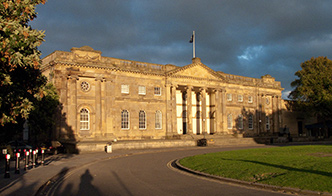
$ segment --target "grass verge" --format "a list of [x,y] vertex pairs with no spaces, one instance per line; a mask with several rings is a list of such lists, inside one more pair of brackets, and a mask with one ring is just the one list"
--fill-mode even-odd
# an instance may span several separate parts
[[185,158],[180,160],[180,164],[191,169],[202,172],[214,175],[252,182],[287,187],[299,188],[303,190],[309,190],[323,192],[328,192],[332,193],[332,146],[328,145],[314,145],[310,146],[295,146],[255,149],[243,150],[223,152],[199,155]]

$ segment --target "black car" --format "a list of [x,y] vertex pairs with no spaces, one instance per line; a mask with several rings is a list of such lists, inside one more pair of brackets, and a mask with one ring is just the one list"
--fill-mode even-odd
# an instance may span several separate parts
[[[32,149],[32,146],[31,146],[26,143],[22,141],[20,141],[14,140],[16,141],[12,141],[8,142],[7,147],[8,145],[10,146],[13,153],[20,153],[21,158],[23,155],[24,157],[24,150],[28,150]],[[10,155],[13,156],[14,156],[14,154]]]
[[46,152],[44,153],[51,154],[65,153],[66,151],[65,147],[58,141],[49,141],[51,142],[47,142],[41,145],[42,147],[40,148]]

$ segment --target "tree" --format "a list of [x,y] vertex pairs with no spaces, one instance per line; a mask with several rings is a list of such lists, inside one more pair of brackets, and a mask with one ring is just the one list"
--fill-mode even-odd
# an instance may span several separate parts
[[32,137],[30,137],[30,142],[37,145],[38,144],[47,141],[51,139],[55,139],[53,135],[52,135],[55,123],[54,119],[59,105],[60,107],[59,97],[53,84],[50,83],[43,87],[43,91],[45,92],[43,97],[37,98],[34,103],[34,108],[31,112],[28,119],[29,125],[29,129]]
[[302,70],[296,71],[295,75],[299,78],[291,83],[291,86],[296,88],[290,93],[289,98],[294,99],[297,108],[310,114],[314,114],[322,120],[320,121],[325,121],[330,119],[332,114],[332,61],[324,57],[320,57],[316,58],[312,58],[308,61],[301,64]]
[[0,4],[0,46],[0,127],[10,123],[18,123],[18,119],[27,119],[30,112],[33,108],[34,99],[38,96],[42,96],[43,92],[42,88],[46,83],[46,77],[41,74],[40,67],[40,52],[37,48],[44,40],[44,33],[33,29],[27,23],[36,17],[35,6],[41,3],[45,4],[45,0],[2,0]]

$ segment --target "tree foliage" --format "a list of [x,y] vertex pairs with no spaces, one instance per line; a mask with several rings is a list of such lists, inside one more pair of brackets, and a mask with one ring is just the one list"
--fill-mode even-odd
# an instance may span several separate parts
[[3,126],[8,123],[16,123],[19,118],[26,119],[33,108],[33,103],[37,96],[43,96],[43,87],[46,83],[46,78],[41,74],[40,67],[40,52],[37,48],[44,40],[44,32],[32,29],[27,23],[36,17],[35,6],[41,3],[45,3],[45,0],[1,0],[0,7],[0,60],[0,126]]
[[296,71],[295,75],[299,78],[291,83],[291,86],[296,88],[290,93],[289,98],[294,100],[298,108],[307,112],[313,114],[317,115],[325,120],[328,120],[328,118],[331,118],[332,112],[332,61],[325,57],[320,57],[316,58],[313,58],[301,64],[302,70]]
[[54,118],[58,108],[60,105],[59,101],[59,97],[53,84],[50,83],[43,87],[44,95],[45,96],[37,98],[34,103],[34,108],[31,112],[28,120],[29,124],[30,136],[31,136],[30,141],[32,143],[37,144],[41,142],[44,142],[51,139],[55,139],[53,135],[52,135],[55,123]]

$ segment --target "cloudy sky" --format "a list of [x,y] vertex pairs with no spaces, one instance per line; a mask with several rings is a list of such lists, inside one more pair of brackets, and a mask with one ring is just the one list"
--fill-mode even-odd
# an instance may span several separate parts
[[45,41],[40,48],[43,57],[56,50],[70,51],[72,47],[90,46],[96,50],[101,50],[104,56],[161,64],[173,64],[179,66],[183,66],[191,63],[192,55],[192,46],[189,42],[193,30],[196,34],[196,57],[200,57],[203,63],[216,71],[245,76],[258,78],[268,73],[282,83],[284,97],[291,90],[290,83],[297,78],[293,74],[300,69],[300,64],[312,57],[326,56],[332,60],[332,1],[328,0],[210,0],[70,0],[48,0],[47,4],[37,6],[38,17],[31,24],[34,29],[45,30]]

